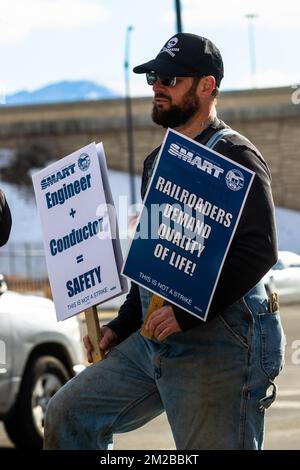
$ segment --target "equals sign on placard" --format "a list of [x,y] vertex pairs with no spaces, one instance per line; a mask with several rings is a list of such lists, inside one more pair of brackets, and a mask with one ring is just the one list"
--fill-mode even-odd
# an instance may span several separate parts
[[84,258],[83,260],[83,255],[80,255],[76,257],[77,264],[78,263],[83,262]]

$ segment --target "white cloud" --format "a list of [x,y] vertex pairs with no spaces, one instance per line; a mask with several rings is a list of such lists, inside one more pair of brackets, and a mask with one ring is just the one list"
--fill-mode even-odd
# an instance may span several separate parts
[[20,40],[35,30],[53,30],[62,29],[66,30],[74,28],[97,24],[108,20],[108,10],[94,0],[0,0],[0,42]]
[[[245,14],[253,13],[259,16],[256,20],[261,26],[270,25],[274,27],[283,26],[299,26],[300,2],[297,0],[286,0],[283,2],[272,2],[269,0],[215,0],[211,6],[198,0],[182,0],[182,13],[183,25],[186,30],[192,27],[203,27],[203,25],[218,26],[225,26],[241,24],[245,20]],[[169,11],[165,16],[165,21],[169,23],[174,23],[174,12]]]

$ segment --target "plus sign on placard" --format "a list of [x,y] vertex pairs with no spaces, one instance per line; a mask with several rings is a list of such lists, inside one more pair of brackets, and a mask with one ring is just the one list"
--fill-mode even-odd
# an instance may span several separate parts
[[69,214],[73,219],[76,213],[76,211],[72,208]]

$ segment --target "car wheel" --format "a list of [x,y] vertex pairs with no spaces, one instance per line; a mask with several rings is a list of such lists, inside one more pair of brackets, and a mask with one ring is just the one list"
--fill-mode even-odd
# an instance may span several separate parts
[[64,365],[57,358],[50,356],[45,356],[34,359],[27,367],[26,374],[23,379],[17,402],[12,412],[4,422],[6,430],[10,438],[18,448],[41,449],[43,445],[44,424],[46,408],[49,401],[52,397],[71,377]]

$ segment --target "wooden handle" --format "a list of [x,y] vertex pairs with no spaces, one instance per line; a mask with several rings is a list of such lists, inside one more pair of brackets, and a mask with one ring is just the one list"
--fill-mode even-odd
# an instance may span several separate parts
[[153,312],[158,309],[162,307],[165,303],[165,299],[162,298],[155,294],[153,294],[151,300],[145,319],[143,325],[142,324],[141,334],[145,337],[149,339],[153,339],[153,335],[147,330],[145,329],[145,325],[147,321]]
[[101,333],[100,328],[97,310],[96,305],[85,310],[85,316],[87,328],[88,335],[91,343],[93,347],[92,355],[93,363],[95,363],[103,359],[104,359],[105,355],[104,351],[100,349],[99,343],[102,337]]

